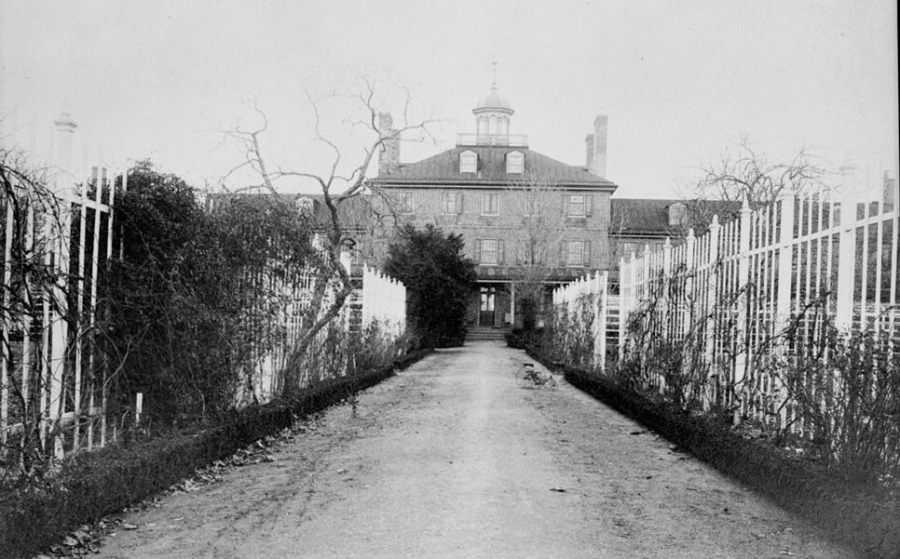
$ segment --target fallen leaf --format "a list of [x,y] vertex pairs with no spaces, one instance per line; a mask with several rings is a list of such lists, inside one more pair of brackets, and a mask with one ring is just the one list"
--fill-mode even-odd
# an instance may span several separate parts
[[137,525],[125,522],[124,521],[121,525],[122,528],[128,530],[135,530],[139,527]]

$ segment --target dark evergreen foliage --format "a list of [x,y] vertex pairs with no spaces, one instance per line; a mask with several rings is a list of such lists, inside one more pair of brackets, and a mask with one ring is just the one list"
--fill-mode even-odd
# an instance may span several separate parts
[[241,385],[250,381],[240,375],[278,333],[269,322],[281,294],[273,287],[272,278],[288,280],[302,268],[310,253],[311,228],[307,220],[285,200],[271,196],[231,196],[215,198],[211,212],[202,207],[191,188],[177,176],[157,172],[149,162],[142,162],[129,172],[128,188],[116,202],[117,220],[123,243],[122,258],[113,261],[106,303],[108,309],[107,352],[121,370],[113,377],[112,394],[126,404],[135,392],[143,392],[149,417],[166,421],[222,414],[234,407]]
[[415,333],[423,345],[430,347],[449,347],[462,345],[466,332],[466,313],[469,299],[474,288],[476,275],[474,263],[464,255],[464,242],[462,236],[457,234],[446,234],[438,228],[429,224],[423,229],[417,229],[411,225],[406,225],[398,231],[398,241],[390,245],[384,268],[386,273],[402,282],[407,288],[409,304],[408,316]]

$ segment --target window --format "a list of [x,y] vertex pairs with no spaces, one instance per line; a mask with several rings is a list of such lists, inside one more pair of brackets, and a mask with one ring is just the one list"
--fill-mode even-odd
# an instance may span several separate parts
[[394,211],[398,213],[413,213],[412,194],[408,192],[400,192],[393,195]]
[[506,170],[507,174],[522,174],[524,171],[524,154],[518,151],[514,151],[507,154],[506,161],[507,166]]
[[470,151],[465,151],[460,153],[460,173],[477,173],[477,153]]
[[567,215],[571,217],[583,217],[586,215],[585,200],[585,195],[570,195],[568,205]]
[[463,197],[463,193],[444,192],[441,196],[441,212],[445,214],[457,214],[462,213],[463,202],[462,204]]
[[499,193],[485,193],[482,197],[482,215],[499,215]]
[[482,240],[482,246],[481,263],[488,265],[496,265],[498,262],[498,240]]
[[504,241],[499,239],[480,239],[475,241],[475,262],[482,265],[499,265],[504,263]]
[[591,241],[572,240],[570,241],[563,241],[561,249],[561,259],[563,265],[573,267],[586,267],[590,266],[591,247]]

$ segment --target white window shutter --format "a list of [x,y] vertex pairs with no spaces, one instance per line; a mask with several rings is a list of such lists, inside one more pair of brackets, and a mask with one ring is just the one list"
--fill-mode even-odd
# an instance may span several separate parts
[[593,206],[593,195],[589,194],[585,194],[585,216],[589,218],[592,214]]
[[498,242],[498,264],[505,264],[505,245],[504,240],[500,239]]
[[583,267],[591,267],[591,241],[585,240],[583,243]]
[[481,262],[481,240],[476,238],[474,245],[474,260],[477,264]]

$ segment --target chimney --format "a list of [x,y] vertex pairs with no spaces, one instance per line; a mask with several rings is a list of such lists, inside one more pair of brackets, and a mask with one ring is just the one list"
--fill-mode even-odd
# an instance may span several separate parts
[[57,172],[54,181],[54,188],[57,193],[61,193],[64,184],[68,183],[71,184],[67,179],[74,175],[73,170],[73,154],[74,132],[77,127],[76,123],[68,112],[62,112],[54,122],[57,131],[56,148],[54,163],[59,170],[68,175],[68,177],[62,179]]
[[589,134],[585,137],[586,153],[586,169],[590,171],[592,168],[594,157],[595,138],[593,134]]
[[383,143],[379,155],[379,174],[382,175],[394,173],[398,170],[399,166],[400,139],[397,130],[393,128],[393,121],[390,113],[380,111],[379,116],[378,131],[383,139]]
[[883,192],[882,199],[884,207],[884,211],[889,211],[895,207],[895,205],[898,201],[898,195],[897,182],[893,176],[893,173],[889,170],[885,170],[883,174]]
[[606,170],[607,140],[608,115],[598,115],[594,122],[594,133],[593,142],[594,144],[593,155],[590,159],[589,171],[598,176],[606,178]]

